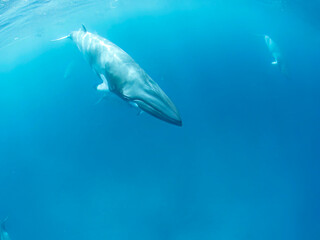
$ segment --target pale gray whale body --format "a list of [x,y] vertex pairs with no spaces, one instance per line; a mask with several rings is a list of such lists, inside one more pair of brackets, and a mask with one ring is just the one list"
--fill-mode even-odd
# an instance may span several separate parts
[[10,240],[10,238],[7,231],[6,230],[5,223],[7,220],[7,218],[1,222],[0,231],[0,240]]
[[97,86],[97,91],[109,92],[109,91],[117,95],[124,100],[146,112],[164,121],[180,126],[182,125],[181,118],[177,109],[169,98],[154,80],[123,50],[108,40],[96,34],[88,32],[83,25],[83,28],[77,31],[72,32],[71,34],[58,40],[69,38],[74,42],[87,60],[94,71],[103,82]]
[[264,35],[265,42],[270,52],[271,53],[274,60],[272,63],[274,65],[278,65],[281,72],[283,74],[287,77],[288,75],[287,69],[285,64],[283,60],[283,56],[278,46],[273,40],[270,36],[266,35]]

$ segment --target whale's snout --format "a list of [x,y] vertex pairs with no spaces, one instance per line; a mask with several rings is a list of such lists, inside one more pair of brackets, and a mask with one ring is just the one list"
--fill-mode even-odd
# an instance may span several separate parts
[[181,117],[179,113],[176,113],[175,117],[171,119],[173,120],[172,123],[178,126],[182,126],[182,121]]
[[131,100],[137,104],[139,108],[148,113],[162,120],[167,122],[178,126],[182,126],[182,122],[181,117],[176,107],[170,99],[159,86],[156,82],[155,82],[148,76],[148,84],[141,86],[140,84],[139,90],[135,88],[135,94],[131,96]]
[[182,126],[182,120],[180,115],[176,108],[172,103],[170,99],[168,100],[171,102],[167,102],[157,101],[160,99],[147,99],[149,100],[143,99],[137,99],[133,101],[138,105],[139,108],[148,113],[162,120],[167,122],[178,126]]

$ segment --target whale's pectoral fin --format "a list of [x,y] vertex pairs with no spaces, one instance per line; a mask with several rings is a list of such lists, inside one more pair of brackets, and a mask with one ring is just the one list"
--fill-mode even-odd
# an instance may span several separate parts
[[109,92],[109,88],[108,83],[104,75],[102,74],[99,75],[101,79],[103,82],[97,86],[97,90],[100,91]]
[[278,61],[276,60],[271,63],[273,65],[277,65],[278,63]]
[[75,64],[74,65],[74,61],[70,62],[72,63],[69,63],[65,70],[64,75],[64,79],[68,78],[70,75],[73,68]]
[[97,91],[102,92],[103,92],[102,96],[101,96],[95,104],[95,105],[100,103],[103,99],[105,99],[110,91],[109,90],[108,82],[107,81],[104,75],[102,74],[98,74],[100,78],[103,82],[97,86]]
[[101,102],[106,98],[107,94],[104,93],[97,101],[94,105],[97,105]]
[[97,90],[100,91],[109,91],[108,85],[104,82],[102,83],[97,86]]

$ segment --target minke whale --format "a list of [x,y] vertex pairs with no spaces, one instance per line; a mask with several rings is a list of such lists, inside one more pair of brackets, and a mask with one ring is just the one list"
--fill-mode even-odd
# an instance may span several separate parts
[[271,54],[272,54],[273,60],[272,64],[274,65],[278,65],[279,68],[282,74],[283,74],[286,76],[288,76],[287,68],[283,60],[283,56],[278,46],[269,35],[264,35],[265,42]]
[[82,24],[82,29],[72,32],[67,36],[58,39],[56,40],[71,39],[76,45],[93,70],[101,80],[101,84],[97,85],[97,90],[106,93],[110,92],[115,94],[125,101],[154,116],[169,123],[182,126],[182,121],[178,110],[170,99],[153,79],[122,49],[110,41],[96,34],[88,32]]
[[0,230],[0,240],[10,240],[10,238],[5,226],[5,224],[8,218],[4,219],[1,223]]

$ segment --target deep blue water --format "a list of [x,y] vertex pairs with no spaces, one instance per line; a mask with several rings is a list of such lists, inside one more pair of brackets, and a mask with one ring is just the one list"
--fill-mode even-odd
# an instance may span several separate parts
[[[320,21],[317,1],[222,1],[119,1],[87,1],[63,5],[57,1],[36,1],[32,4],[26,2],[21,11],[12,10],[15,2],[2,1],[0,20],[0,219],[8,217],[7,228],[12,240],[24,240],[147,239],[161,240],[218,239],[268,240],[273,239],[320,239],[320,149],[320,96]],[[137,115],[137,111],[115,97],[96,104],[100,97],[95,88],[99,81],[72,41],[50,42],[79,28],[84,23],[88,30],[107,38],[128,52],[171,98],[179,110],[183,121],[181,129],[146,114]],[[272,62],[272,57],[260,34],[268,34],[277,42],[284,56],[290,75],[287,79]]]

